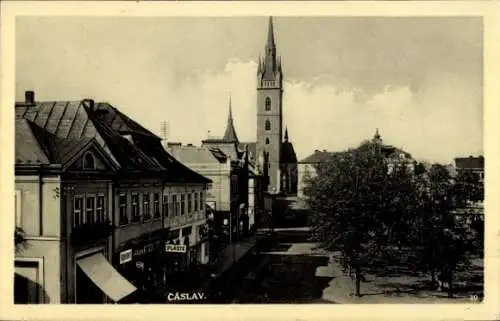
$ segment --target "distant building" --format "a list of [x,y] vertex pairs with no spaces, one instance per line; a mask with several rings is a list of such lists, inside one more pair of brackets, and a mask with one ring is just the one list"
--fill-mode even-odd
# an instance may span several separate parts
[[480,156],[476,157],[471,156],[467,157],[459,157],[455,158],[455,167],[457,174],[460,174],[461,172],[468,171],[476,174],[480,182],[484,182],[484,156]]
[[317,166],[322,163],[328,162],[331,160],[334,153],[326,151],[315,150],[313,154],[310,155],[298,162],[298,198],[304,198],[304,189],[306,185],[308,179],[316,177],[317,171]]
[[[184,166],[162,148],[161,139],[107,103],[96,103],[92,100],[43,102],[35,101],[34,92],[27,91],[25,101],[16,103],[16,183],[17,225],[26,231],[27,248],[16,253],[16,273],[33,284],[28,293],[36,287],[38,302],[63,303],[82,303],[117,302],[139,289],[145,289],[163,285],[177,273],[171,267],[186,267],[190,260],[206,262],[208,253],[204,234],[206,189],[211,181]],[[168,243],[183,244],[187,250],[184,254],[171,255],[166,251]]]

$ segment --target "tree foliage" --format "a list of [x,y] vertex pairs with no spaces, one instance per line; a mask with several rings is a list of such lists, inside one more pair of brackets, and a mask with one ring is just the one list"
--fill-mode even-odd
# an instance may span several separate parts
[[417,258],[413,263],[415,267],[431,273],[432,280],[436,280],[436,275],[447,278],[449,285],[449,295],[452,293],[452,273],[461,262],[466,259],[467,246],[464,235],[464,228],[456,223],[453,209],[471,199],[481,199],[483,192],[472,175],[465,173],[460,178],[460,184],[454,181],[445,167],[436,163],[429,168],[422,163],[414,163],[412,169],[403,161],[393,163],[388,171],[388,160],[380,151],[377,143],[365,142],[357,148],[333,155],[330,161],[317,166],[315,175],[307,180],[305,190],[313,218],[312,228],[314,237],[325,249],[339,252],[343,260],[355,269],[356,281],[356,295],[360,295],[359,282],[362,272],[383,254],[387,255],[392,249],[409,248],[417,254]]

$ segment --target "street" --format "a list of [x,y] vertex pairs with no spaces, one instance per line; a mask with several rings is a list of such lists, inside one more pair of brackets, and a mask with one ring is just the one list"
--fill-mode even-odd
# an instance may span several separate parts
[[328,303],[321,299],[323,289],[327,287],[331,278],[315,277],[317,267],[327,264],[328,258],[324,257],[295,254],[287,254],[292,248],[307,244],[304,232],[294,233],[279,232],[271,241],[259,247],[258,251],[248,254],[212,287],[212,294],[208,300],[213,303]]

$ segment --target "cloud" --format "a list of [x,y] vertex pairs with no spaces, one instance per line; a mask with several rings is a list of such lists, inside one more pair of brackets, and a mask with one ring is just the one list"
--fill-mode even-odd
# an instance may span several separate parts
[[[320,82],[285,82],[284,101],[284,125],[288,127],[290,138],[293,142],[300,159],[317,149],[340,150],[358,145],[362,140],[373,137],[375,129],[379,128],[385,142],[405,149],[416,157],[443,162],[450,162],[454,156],[482,152],[482,112],[477,101],[472,99],[478,95],[467,88],[467,83],[445,75],[430,77],[427,84],[417,95],[407,86],[397,87],[388,87],[372,96],[365,103],[355,97],[366,94],[359,88],[345,90]],[[247,141],[256,140],[256,79],[255,75],[256,63],[252,61],[240,62],[235,60],[228,63],[222,72],[202,72],[174,90],[165,87],[163,108],[158,107],[158,111],[148,115],[134,109],[126,110],[150,127],[158,129],[161,119],[170,121],[170,140],[199,144],[210,129],[212,135],[223,136],[227,118],[229,94],[232,98],[233,115],[240,140]]]

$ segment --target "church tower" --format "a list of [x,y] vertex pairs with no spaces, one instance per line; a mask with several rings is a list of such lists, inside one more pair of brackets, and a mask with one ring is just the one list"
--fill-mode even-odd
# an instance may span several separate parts
[[271,16],[269,20],[267,40],[265,47],[265,54],[262,59],[259,57],[257,76],[257,137],[256,152],[259,157],[266,155],[268,162],[268,174],[269,182],[268,187],[269,191],[280,192],[280,164],[282,137],[282,103],[283,93],[281,59],[277,57],[274,36],[273,21]]

